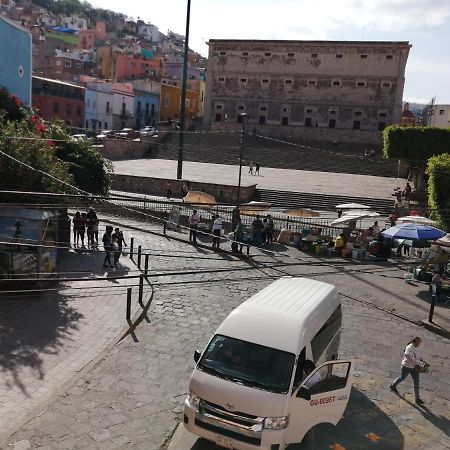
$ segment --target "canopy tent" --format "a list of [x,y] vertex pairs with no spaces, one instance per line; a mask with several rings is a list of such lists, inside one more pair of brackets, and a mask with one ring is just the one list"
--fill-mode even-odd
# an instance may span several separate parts
[[361,212],[357,214],[346,214],[330,223],[332,224],[330,225],[337,225],[342,224],[349,223],[353,221],[356,221],[371,217],[376,217],[380,216],[380,214],[375,212],[367,211],[365,212]]
[[430,226],[417,224],[413,223],[405,223],[398,225],[394,226],[382,232],[382,236],[389,238],[397,239],[420,240],[435,240],[443,237],[445,234],[444,232],[436,228]]
[[370,209],[371,207],[366,205],[355,203],[347,203],[343,204],[337,205],[336,206],[335,208],[338,210],[363,210]]
[[436,223],[435,221],[426,217],[417,215],[410,215],[412,216],[407,216],[401,217],[395,222],[400,223],[413,223],[425,225],[435,225]]
[[304,208],[292,208],[290,209],[286,209],[281,211],[282,213],[287,215],[289,216],[302,217],[307,218],[316,217],[320,216],[320,212],[314,211],[310,209]]
[[191,189],[183,199],[183,202],[201,206],[208,207],[213,206],[217,204],[215,197],[211,195],[201,191],[192,191]]
[[450,232],[443,237],[436,240],[436,244],[437,244],[444,247],[450,247]]
[[258,215],[265,211],[266,211],[271,207],[271,203],[265,202],[252,201],[250,202],[239,205],[240,214],[241,213],[245,215]]

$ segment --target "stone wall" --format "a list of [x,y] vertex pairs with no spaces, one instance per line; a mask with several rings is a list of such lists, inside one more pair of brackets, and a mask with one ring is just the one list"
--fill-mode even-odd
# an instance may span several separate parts
[[[358,130],[315,127],[284,127],[280,125],[257,125],[249,124],[246,126],[248,133],[253,133],[275,138],[288,140],[293,139],[303,139],[307,141],[322,141],[342,143],[347,143],[368,144],[382,146],[382,131]],[[216,122],[211,124],[211,130],[220,131],[240,130],[242,124],[221,122]]]
[[[185,181],[160,178],[155,178],[115,174],[112,186],[113,190],[160,196],[166,197],[167,191],[167,183],[170,182],[173,198],[181,198],[182,188]],[[189,180],[189,185],[192,190],[203,191],[215,197],[218,202],[224,203],[235,204],[237,197],[237,186],[208,183],[193,182]],[[248,186],[241,186],[240,196],[243,203],[251,201],[256,190],[256,184]]]
[[104,145],[94,147],[106,158],[110,160],[133,159],[142,158],[151,151],[151,147],[148,142],[119,139],[104,139]]

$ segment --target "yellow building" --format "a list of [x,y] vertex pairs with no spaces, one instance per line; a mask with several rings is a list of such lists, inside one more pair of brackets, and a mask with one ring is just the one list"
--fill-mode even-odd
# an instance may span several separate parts
[[[181,100],[181,87],[165,84],[161,84],[160,103],[160,121],[171,121],[179,119]],[[187,90],[186,94],[185,115],[186,119],[194,119],[197,117],[198,109],[198,100],[199,96],[198,92]]]

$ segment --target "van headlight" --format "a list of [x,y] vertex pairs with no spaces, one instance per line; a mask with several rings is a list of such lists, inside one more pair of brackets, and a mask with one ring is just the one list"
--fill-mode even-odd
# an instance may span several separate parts
[[192,392],[190,392],[188,397],[190,404],[196,407],[200,407],[199,406],[201,399],[199,396]]
[[289,420],[289,416],[285,416],[281,417],[267,417],[264,421],[264,428],[269,429],[276,430],[285,429],[288,425]]

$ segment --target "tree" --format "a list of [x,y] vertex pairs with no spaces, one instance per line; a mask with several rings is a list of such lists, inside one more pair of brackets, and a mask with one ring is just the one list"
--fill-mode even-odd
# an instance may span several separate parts
[[428,201],[429,207],[435,211],[435,217],[439,225],[446,230],[450,230],[450,154],[440,154],[429,159],[426,171],[429,178],[428,181]]

